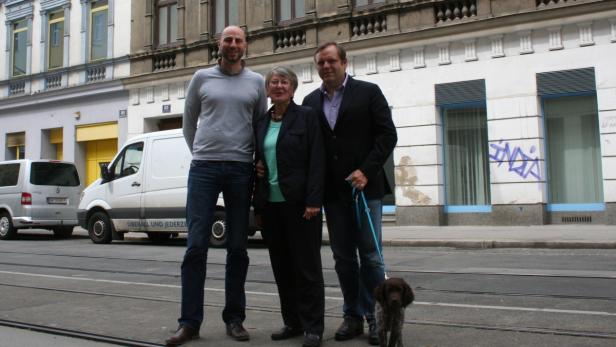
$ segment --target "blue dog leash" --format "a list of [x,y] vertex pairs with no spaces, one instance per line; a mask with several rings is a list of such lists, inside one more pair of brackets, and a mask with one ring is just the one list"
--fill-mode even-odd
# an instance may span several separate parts
[[353,187],[352,191],[353,201],[354,199],[355,212],[358,228],[361,228],[361,222],[360,203],[363,203],[364,207],[364,211],[366,215],[372,234],[375,247],[380,258],[383,264],[386,279],[388,278],[385,269],[385,264],[381,249],[378,240],[372,219],[370,213],[370,209],[367,203],[364,192]]

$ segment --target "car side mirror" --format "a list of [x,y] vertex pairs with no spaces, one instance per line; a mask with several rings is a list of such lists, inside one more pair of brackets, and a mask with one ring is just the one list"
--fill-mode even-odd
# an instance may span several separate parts
[[111,181],[113,178],[113,174],[110,172],[108,167],[107,164],[102,164],[100,168],[101,170],[101,178],[106,182]]

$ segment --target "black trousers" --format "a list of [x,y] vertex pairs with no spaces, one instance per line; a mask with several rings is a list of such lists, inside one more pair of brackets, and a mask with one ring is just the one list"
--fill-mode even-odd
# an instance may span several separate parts
[[272,266],[279,293],[283,323],[289,327],[300,328],[309,333],[322,335],[324,328],[324,284],[320,251],[321,247],[322,223],[321,213],[307,221],[302,216],[306,207],[285,202],[277,203],[268,202],[264,210],[263,218],[264,228],[262,233],[268,247]]

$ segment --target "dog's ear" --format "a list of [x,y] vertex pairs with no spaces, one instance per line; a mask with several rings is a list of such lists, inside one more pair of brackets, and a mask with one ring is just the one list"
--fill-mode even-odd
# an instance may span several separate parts
[[402,281],[402,295],[403,307],[405,307],[412,303],[414,300],[414,294],[412,288],[404,281]]
[[381,304],[385,302],[385,295],[384,291],[385,291],[386,284],[387,283],[383,282],[376,287],[373,292],[374,297],[377,302],[381,303]]

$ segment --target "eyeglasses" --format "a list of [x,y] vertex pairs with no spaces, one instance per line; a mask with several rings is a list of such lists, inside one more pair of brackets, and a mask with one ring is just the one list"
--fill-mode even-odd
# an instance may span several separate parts
[[281,80],[271,80],[269,81],[269,85],[274,86],[280,85],[283,86],[290,86],[291,82],[289,80],[283,79],[279,79]]

